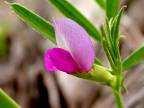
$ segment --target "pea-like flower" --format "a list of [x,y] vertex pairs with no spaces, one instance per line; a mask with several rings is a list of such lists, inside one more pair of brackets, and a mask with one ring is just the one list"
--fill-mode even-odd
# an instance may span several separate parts
[[53,23],[54,28],[56,36],[57,48],[48,49],[45,53],[44,56],[44,65],[45,69],[49,72],[57,71],[57,70],[65,72],[69,74],[72,74],[85,72],[89,72],[91,69],[94,61],[95,55],[94,47],[90,38],[88,34],[80,25],[73,21],[69,19],[62,19],[58,20],[55,20]]

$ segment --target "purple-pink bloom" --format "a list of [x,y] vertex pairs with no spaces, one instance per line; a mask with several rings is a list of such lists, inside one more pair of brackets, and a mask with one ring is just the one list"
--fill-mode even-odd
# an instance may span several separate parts
[[54,28],[55,30],[57,46],[59,48],[55,48],[49,49],[45,52],[44,57],[44,64],[45,68],[48,72],[55,71],[59,70],[67,73],[72,74],[80,72],[88,72],[91,68],[93,64],[95,56],[95,53],[93,45],[88,34],[80,25],[73,21],[69,19],[62,19],[60,20],[55,20],[53,23]]

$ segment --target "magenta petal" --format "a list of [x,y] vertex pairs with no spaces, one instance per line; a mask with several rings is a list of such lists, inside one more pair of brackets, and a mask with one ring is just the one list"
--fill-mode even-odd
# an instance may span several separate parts
[[79,25],[75,22],[69,19],[61,19],[63,20],[58,20],[54,21],[54,26],[56,33],[56,37],[57,43],[59,47],[68,50],[71,54],[72,56],[75,60],[81,69],[81,70],[86,71],[87,71],[91,68],[94,61],[95,54],[93,45],[91,41],[87,32]]
[[44,65],[46,70],[49,71],[54,71],[58,70],[63,71],[67,73],[71,74],[75,73],[79,71],[78,67],[76,63],[68,51],[65,50],[60,48],[55,48],[47,50],[44,56]]

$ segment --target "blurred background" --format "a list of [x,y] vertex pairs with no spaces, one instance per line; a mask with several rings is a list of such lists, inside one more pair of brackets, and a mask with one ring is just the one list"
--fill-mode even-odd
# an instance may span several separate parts
[[[0,88],[4,89],[8,94],[20,104],[22,108],[114,108],[114,101],[113,97],[111,93],[111,89],[93,82],[88,81],[71,76],[64,73],[60,73],[50,74],[45,72],[42,63],[42,57],[45,49],[50,48],[55,46],[49,41],[44,39],[37,33],[16,17],[16,14],[10,10],[8,4],[4,3],[4,0],[0,0]],[[125,14],[122,19],[121,25],[122,39],[120,44],[121,54],[123,58],[127,57],[130,53],[140,46],[144,41],[144,0],[122,0],[121,3],[123,5],[127,5],[127,10],[126,8]],[[126,108],[144,108],[144,64],[141,64],[134,67],[130,70],[126,72],[125,76],[126,80],[125,81],[128,91],[123,91],[124,99],[125,104]],[[89,19],[97,26],[101,26],[104,22],[104,11],[92,0],[68,0],[73,4]],[[60,18],[64,17],[61,13],[46,0],[15,0],[16,2],[21,3],[27,7],[35,11],[46,19],[50,21],[54,18]],[[102,60],[105,65],[107,65],[107,61],[102,49],[101,46],[95,43],[96,49],[96,56]]]

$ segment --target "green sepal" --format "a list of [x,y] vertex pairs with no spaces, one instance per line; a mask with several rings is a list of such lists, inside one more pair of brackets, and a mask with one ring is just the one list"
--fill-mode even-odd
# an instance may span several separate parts
[[101,83],[112,87],[113,89],[115,87],[116,81],[116,76],[111,74],[109,70],[106,68],[102,66],[94,64],[92,69],[87,73],[78,73],[74,75],[80,78],[89,80]]

